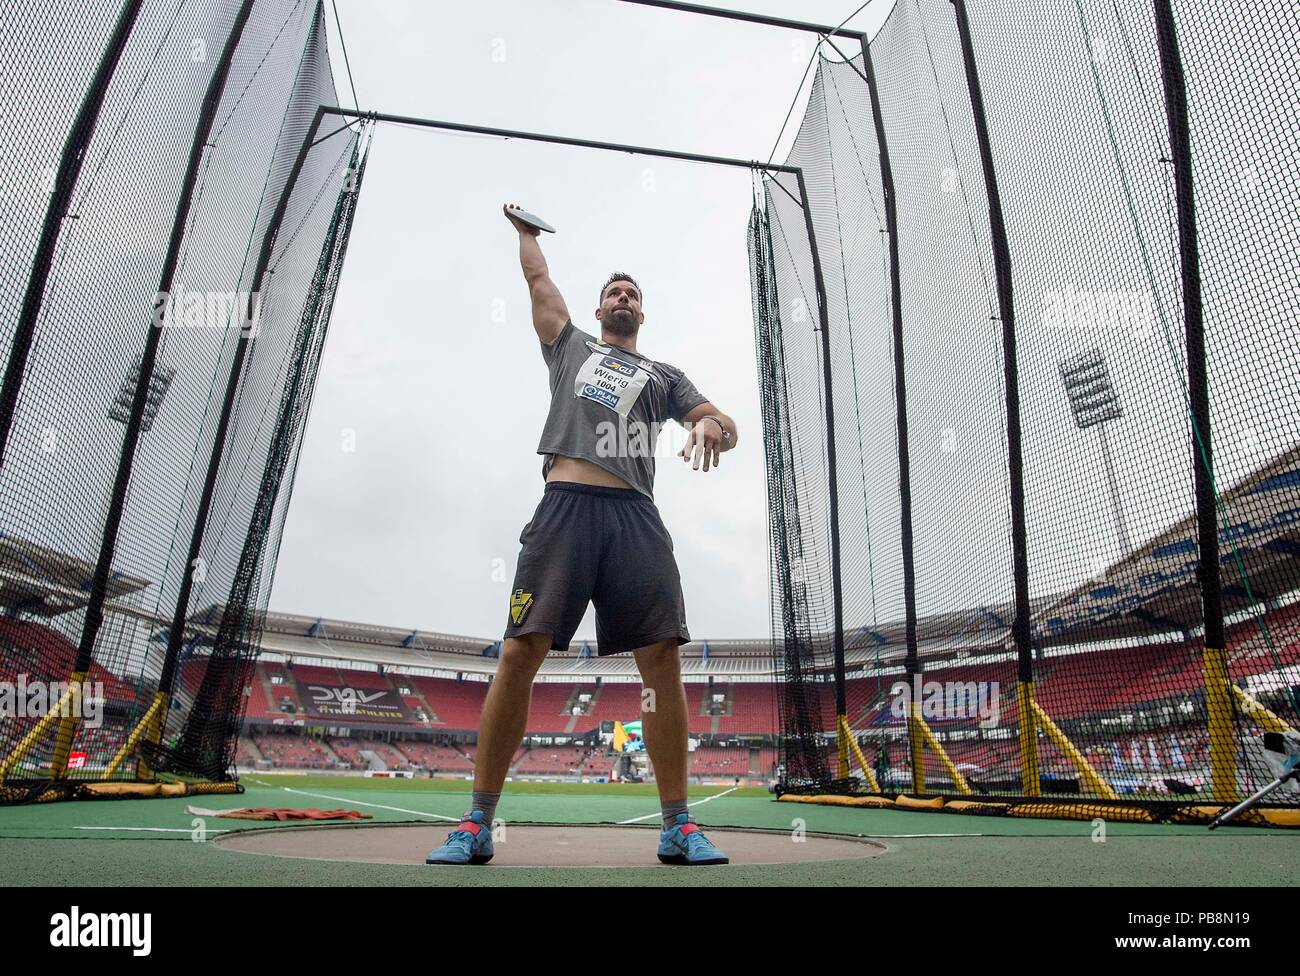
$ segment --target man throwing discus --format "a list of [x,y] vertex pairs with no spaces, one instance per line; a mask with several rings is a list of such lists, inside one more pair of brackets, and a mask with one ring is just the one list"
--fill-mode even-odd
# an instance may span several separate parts
[[679,647],[690,641],[682,589],[671,538],[653,501],[655,443],[664,422],[677,421],[690,431],[680,457],[696,471],[710,472],[737,443],[736,424],[702,395],[681,369],[638,352],[638,333],[645,320],[640,287],[630,276],[617,271],[605,282],[595,314],[600,336],[577,329],[549,271],[538,241],[540,224],[509,204],[504,213],[518,232],[521,264],[531,297],[533,323],[549,373],[550,404],[537,452],[543,456],[544,493],[532,519],[524,526],[499,664],[481,714],[471,810],[426,861],[432,864],[484,864],[493,857],[491,826],[509,765],[524,736],[534,678],[549,650],[567,650],[590,601],[595,603],[598,655],[632,653],[642,679],[642,734],[654,769],[664,819],[657,852],[660,862],[690,865],[727,864],[729,859],[707,839],[687,809],[688,708],[680,670]]

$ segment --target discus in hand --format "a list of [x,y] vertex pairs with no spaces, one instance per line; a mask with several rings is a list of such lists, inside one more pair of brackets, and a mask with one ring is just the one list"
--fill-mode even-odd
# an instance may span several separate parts
[[556,233],[555,228],[541,218],[514,205],[508,205],[506,208],[507,213],[526,224],[541,231]]

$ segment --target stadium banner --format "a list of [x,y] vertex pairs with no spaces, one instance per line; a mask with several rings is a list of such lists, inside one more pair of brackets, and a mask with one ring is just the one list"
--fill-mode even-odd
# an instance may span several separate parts
[[323,685],[297,681],[298,697],[306,713],[312,717],[335,719],[360,719],[366,721],[385,721],[403,723],[415,721],[413,717],[400,697],[393,690],[359,688],[338,684]]

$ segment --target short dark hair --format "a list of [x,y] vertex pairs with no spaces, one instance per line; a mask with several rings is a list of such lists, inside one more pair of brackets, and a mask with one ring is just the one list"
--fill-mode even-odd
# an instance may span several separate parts
[[601,288],[600,296],[600,300],[603,304],[604,293],[613,282],[621,280],[629,282],[636,287],[638,294],[643,302],[643,293],[639,285],[630,275],[620,272],[613,272]]

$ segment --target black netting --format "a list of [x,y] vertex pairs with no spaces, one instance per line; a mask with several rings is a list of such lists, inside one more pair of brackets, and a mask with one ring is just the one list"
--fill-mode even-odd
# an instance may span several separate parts
[[[359,182],[358,133],[348,128],[323,138],[298,160],[320,106],[336,101],[319,3],[180,3],[171,0],[88,13],[64,3],[37,3],[5,13],[0,29],[7,53],[3,94],[11,124],[0,152],[9,236],[0,268],[7,384],[14,403],[0,473],[4,679],[35,685],[83,677],[106,698],[100,715],[51,721],[30,712],[0,720],[0,758],[5,780],[146,778],[159,772],[211,780],[229,779],[249,668],[254,659],[300,439]],[[42,289],[30,285],[41,271],[41,227],[67,173],[67,211],[53,213],[54,244]],[[30,343],[20,328],[36,297]],[[319,137],[339,128],[324,121]]]
[[[803,169],[827,293],[846,667],[836,675],[828,484],[829,446],[811,255],[793,175],[771,176],[749,231],[772,511],[774,642],[787,681],[781,718],[785,789],[847,789],[850,768],[878,790],[988,797],[1059,796],[1157,805],[1193,797],[1240,798],[1273,778],[1261,752],[1261,732],[1295,727],[1297,672],[1295,494],[1300,472],[1294,424],[1297,200],[1286,160],[1294,158],[1300,16],[1290,3],[1184,5],[1175,21],[1186,87],[1205,327],[1211,452],[1192,418],[1197,395],[1188,359],[1175,170],[1155,4],[1102,0],[1017,4],[899,0],[864,58],[821,60],[803,125],[787,162]],[[1192,465],[1212,456],[1226,648],[1206,645]],[[844,720],[862,755],[837,758],[836,680],[844,682]],[[1012,473],[1023,479],[1023,571],[1017,573]],[[891,302],[890,230],[896,231],[898,303]],[[1006,247],[1000,250],[993,213],[1000,202]],[[982,158],[978,113],[986,122],[988,158]],[[901,347],[892,340],[891,314],[901,317]],[[1281,791],[1270,802],[1297,803],[1300,792]],[[1013,314],[1001,312],[999,270]],[[959,25],[968,15],[968,60]]]

